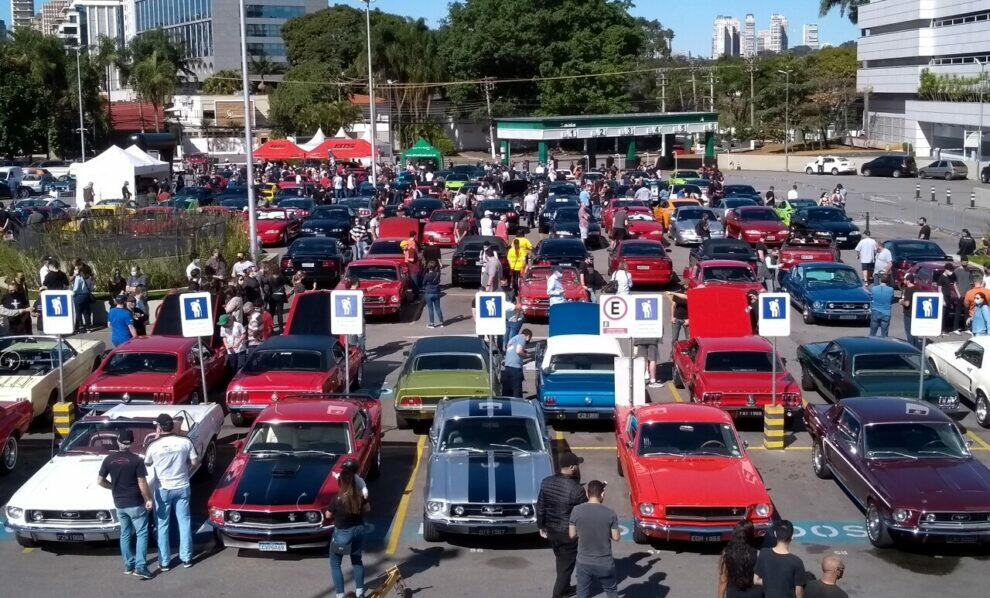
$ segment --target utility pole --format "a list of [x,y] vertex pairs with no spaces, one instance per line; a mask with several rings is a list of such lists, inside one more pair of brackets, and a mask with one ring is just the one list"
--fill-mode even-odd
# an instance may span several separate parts
[[483,85],[485,93],[490,133],[490,148],[491,158],[494,162],[497,157],[496,153],[495,138],[495,130],[494,121],[492,117],[490,91],[494,88],[491,78],[486,78]]
[[665,72],[662,71],[660,80],[661,92],[661,112],[665,113],[667,112],[666,103],[666,90],[667,80]]
[[[84,121],[84,116],[81,85],[81,72],[80,68],[81,58],[81,54],[83,47],[81,44],[74,48],[77,55],[76,67],[79,117],[80,124],[79,129],[81,157],[81,162],[85,162],[86,158],[85,135],[86,131]],[[109,98],[109,90],[108,95]]]
[[364,0],[366,7],[367,56],[368,66],[369,103],[370,109],[371,144],[372,148],[371,162],[372,170],[372,184],[377,187],[378,182],[377,147],[377,129],[376,124],[377,114],[375,102],[374,85],[374,76],[372,68],[372,57],[370,11],[370,5],[372,0]]
[[750,123],[751,129],[755,129],[755,88],[754,84],[755,64],[755,59],[751,59],[749,62],[750,86]]
[[242,95],[244,107],[244,127],[247,189],[248,201],[248,215],[249,247],[252,261],[257,264],[259,247],[257,228],[257,206],[254,185],[252,116],[248,70],[248,61],[245,2],[240,0],[239,5],[241,57]]
[[789,80],[791,71],[778,70],[778,73],[785,76],[785,125],[784,138],[785,160],[785,170],[789,172],[789,100]]
[[715,75],[714,70],[709,70],[709,89],[710,93],[709,98],[709,111],[714,113],[715,109],[715,98],[714,93]]
[[696,74],[694,69],[692,68],[691,72],[692,94],[692,110],[697,111],[698,104],[697,99],[697,95]]

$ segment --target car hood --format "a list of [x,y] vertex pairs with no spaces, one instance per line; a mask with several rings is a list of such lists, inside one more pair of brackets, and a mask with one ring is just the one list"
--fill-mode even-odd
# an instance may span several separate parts
[[422,391],[434,394],[443,393],[447,396],[472,396],[489,391],[491,386],[488,372],[484,371],[462,370],[451,370],[447,371],[424,371],[408,373],[401,381],[401,392],[408,394]]
[[857,231],[858,227],[853,222],[833,221],[823,221],[819,222],[813,222],[808,224],[808,228],[815,230],[831,232],[832,233],[847,233]]
[[586,373],[555,372],[548,374],[544,374],[541,382],[542,394],[566,392],[580,394],[606,394],[614,396],[615,389],[614,374],[608,373],[600,373],[596,374]]
[[[673,222],[672,224],[678,231],[687,230],[694,231],[700,220],[694,219],[688,220],[678,220]],[[721,232],[723,229],[722,223],[716,220],[709,220],[709,228],[710,232]]]
[[942,342],[926,345],[925,350],[927,354],[936,355],[948,362],[954,362],[957,358],[955,354],[961,348],[965,341],[958,341],[954,342]]
[[960,460],[948,459],[928,459],[915,461],[870,461],[869,471],[895,507],[909,507],[935,511],[948,511],[969,510],[990,511],[990,473],[984,465],[975,459]]
[[[276,506],[307,505],[319,502],[325,505],[329,493],[328,487],[336,492],[336,483],[332,473],[341,457],[280,455],[269,457],[252,456],[243,454],[238,456],[238,462],[229,469],[223,480],[223,487],[228,489],[226,493],[227,506],[258,506],[263,507]],[[217,501],[212,497],[210,503],[215,505]]]
[[490,451],[486,453],[450,452],[436,453],[431,456],[429,467],[427,500],[440,499],[455,503],[535,503],[542,479],[553,474],[548,453],[521,454],[508,451],[500,452]]
[[831,301],[870,302],[871,298],[869,292],[862,287],[855,287],[847,288],[835,286],[836,287],[822,287],[806,288],[807,297],[813,300]]
[[173,387],[178,374],[171,374],[137,372],[123,375],[96,375],[87,381],[88,390],[102,392],[110,392],[138,390],[143,389],[156,390]]
[[349,222],[329,219],[315,219],[311,218],[305,220],[301,223],[304,228],[339,228],[343,229],[349,227]]
[[47,463],[24,484],[20,488],[9,501],[10,505],[28,509],[59,510],[93,510],[114,508],[111,491],[97,484],[98,474],[104,459],[104,455],[73,455],[69,456],[57,456]]
[[[771,504],[761,477],[752,463],[745,459],[706,457],[664,457],[638,457],[633,466],[633,473],[637,479],[647,478],[649,483],[640,485],[641,491],[652,490],[652,497],[639,496],[640,502],[654,502],[666,506],[748,506],[756,504]],[[670,483],[674,479],[678,483]]]

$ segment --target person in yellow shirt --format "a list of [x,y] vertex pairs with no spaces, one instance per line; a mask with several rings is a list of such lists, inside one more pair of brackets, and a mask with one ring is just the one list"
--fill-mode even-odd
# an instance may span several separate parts
[[519,284],[519,279],[524,272],[529,254],[532,250],[532,243],[522,235],[518,235],[513,241],[507,253],[507,259],[511,273],[511,283],[513,290],[518,291]]

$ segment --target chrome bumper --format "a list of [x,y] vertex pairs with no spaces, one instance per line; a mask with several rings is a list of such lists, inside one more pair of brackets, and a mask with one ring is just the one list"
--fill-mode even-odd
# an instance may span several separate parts
[[[43,526],[8,523],[4,526],[8,532],[37,541],[64,542],[76,542],[109,541],[119,539],[120,535],[119,524],[115,522],[108,525],[62,526]],[[74,538],[73,535],[81,535],[83,538]]]
[[[535,517],[524,520],[516,519],[506,520],[491,518],[482,518],[478,517],[464,518],[434,517],[427,515],[427,519],[438,527],[443,532],[467,535],[518,535],[535,534],[539,532]],[[490,532],[500,532],[498,533],[485,533]]]
[[[656,523],[637,520],[633,523],[649,537],[669,541],[675,541],[679,540],[692,541],[692,536],[700,536],[710,541],[710,538],[717,536],[722,540],[728,540],[736,524],[712,526],[697,526],[666,523]],[[757,536],[764,536],[769,529],[771,524],[768,522],[754,523]]]
[[225,524],[207,523],[222,536],[223,544],[228,547],[259,550],[260,542],[275,541],[284,541],[287,548],[298,549],[321,547],[326,546],[329,542],[334,529],[333,525],[314,524],[310,525],[306,524],[295,527],[261,527]]

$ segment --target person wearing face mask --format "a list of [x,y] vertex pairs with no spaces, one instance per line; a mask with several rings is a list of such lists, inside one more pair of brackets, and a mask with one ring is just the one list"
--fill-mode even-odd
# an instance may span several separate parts
[[148,288],[148,280],[146,275],[144,275],[139,266],[132,266],[130,270],[130,277],[127,279],[125,291],[128,293],[135,293],[138,287]]
[[973,300],[975,309],[971,322],[970,332],[975,336],[981,336],[990,335],[990,306],[987,305],[986,295],[982,292],[977,292]]
[[92,277],[87,275],[85,267],[75,266],[71,283],[71,289],[73,293],[73,299],[75,306],[76,318],[75,327],[77,332],[85,332],[92,328],[93,324],[92,303],[92,292],[94,288],[94,283]]

